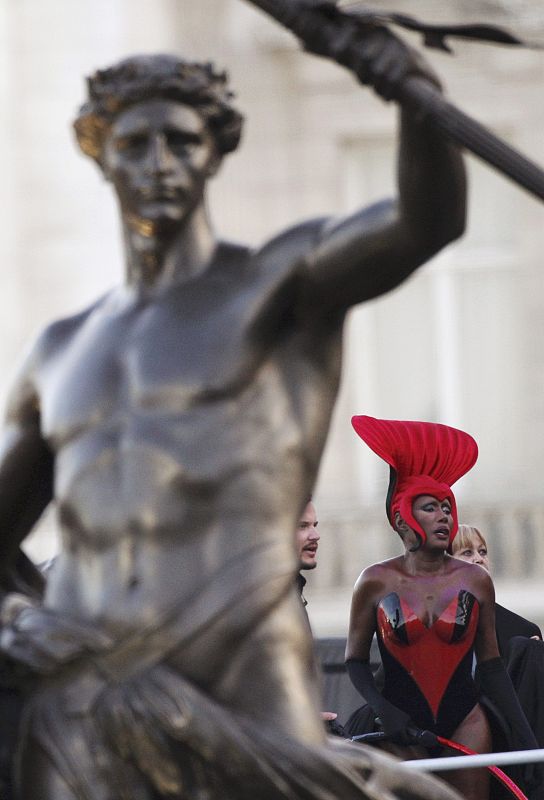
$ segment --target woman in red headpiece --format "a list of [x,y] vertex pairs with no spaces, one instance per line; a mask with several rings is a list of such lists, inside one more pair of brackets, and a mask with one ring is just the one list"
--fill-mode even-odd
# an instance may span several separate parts
[[[390,467],[390,482],[386,505],[388,520],[403,542],[404,554],[366,568],[356,583],[352,604],[346,656],[350,679],[378,717],[389,740],[404,747],[414,743],[414,730],[428,730],[482,753],[491,750],[491,733],[472,674],[474,652],[478,663],[477,678],[483,692],[495,703],[507,721],[515,750],[537,747],[499,656],[494,627],[494,588],[484,568],[452,558],[448,552],[457,529],[457,509],[451,485],[472,468],[477,458],[477,446],[473,438],[462,431],[435,423],[381,420],[359,415],[351,420],[356,432]],[[489,794],[487,772],[481,769],[450,772],[447,779],[469,800],[485,800]],[[378,690],[369,664],[370,644],[376,632],[383,664],[385,681],[382,692]]]

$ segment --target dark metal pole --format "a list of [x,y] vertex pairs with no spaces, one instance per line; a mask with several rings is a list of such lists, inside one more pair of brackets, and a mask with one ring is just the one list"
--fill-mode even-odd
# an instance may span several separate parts
[[535,196],[544,201],[544,170],[491,132],[484,126],[447,101],[430,83],[417,78],[407,78],[400,94],[400,102],[418,109],[438,130],[457,144],[465,148],[511,179]]
[[[401,85],[394,99],[418,113],[459,146],[464,147],[540,199],[544,201],[544,170],[445,99],[430,83],[420,78],[408,76]],[[245,0],[267,13],[295,34],[309,51],[329,57],[349,67],[349,49],[353,49],[353,60],[356,60],[358,43],[364,42],[366,24],[358,21],[356,16],[341,11],[335,4],[320,0]],[[352,40],[340,59],[330,50],[330,27],[325,35],[324,27],[337,24],[341,36],[351,36]],[[395,36],[388,28],[388,35]]]

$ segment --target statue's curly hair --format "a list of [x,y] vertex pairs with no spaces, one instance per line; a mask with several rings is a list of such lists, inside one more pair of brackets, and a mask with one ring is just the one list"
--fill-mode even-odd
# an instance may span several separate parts
[[87,79],[89,99],[80,109],[74,124],[77,140],[82,151],[100,163],[105,138],[116,115],[126,108],[139,102],[160,97],[174,100],[193,107],[203,116],[215,140],[218,151],[222,156],[236,149],[240,140],[243,120],[242,115],[230,104],[234,94],[227,87],[227,73],[216,71],[211,63],[188,62],[175,56],[160,54],[129,57],[108,68],[99,70]]

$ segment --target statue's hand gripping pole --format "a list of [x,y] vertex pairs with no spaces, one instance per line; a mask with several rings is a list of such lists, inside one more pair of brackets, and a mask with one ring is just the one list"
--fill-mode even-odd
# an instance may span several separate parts
[[376,50],[384,51],[392,41],[402,41],[384,25],[343,11],[330,0],[246,0],[270,15],[297,36],[309,52],[330,58],[353,71],[362,82],[370,85],[386,99],[393,99],[428,121],[445,136],[473,153],[537,197],[544,200],[544,171],[539,167],[445,99],[428,72],[414,70],[400,71],[393,84],[387,79],[384,83],[383,62]]

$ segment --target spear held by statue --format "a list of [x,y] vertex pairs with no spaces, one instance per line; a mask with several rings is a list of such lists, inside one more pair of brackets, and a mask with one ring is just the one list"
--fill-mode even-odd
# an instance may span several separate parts
[[[367,11],[356,13],[346,11],[330,0],[246,0],[266,12],[298,37],[307,51],[330,58],[353,71],[362,83],[369,84],[379,91],[379,75],[373,74],[371,64],[377,40],[385,41],[388,37],[399,38],[387,27],[390,23],[421,32],[427,45],[448,51],[445,36],[457,36],[507,45],[525,46],[525,43],[500,28],[484,25],[448,26],[426,25],[408,16]],[[540,199],[544,200],[544,170],[444,98],[438,88],[419,76],[406,74],[398,83],[395,91],[384,99],[394,99],[402,106],[410,108],[458,145],[467,149]]]

